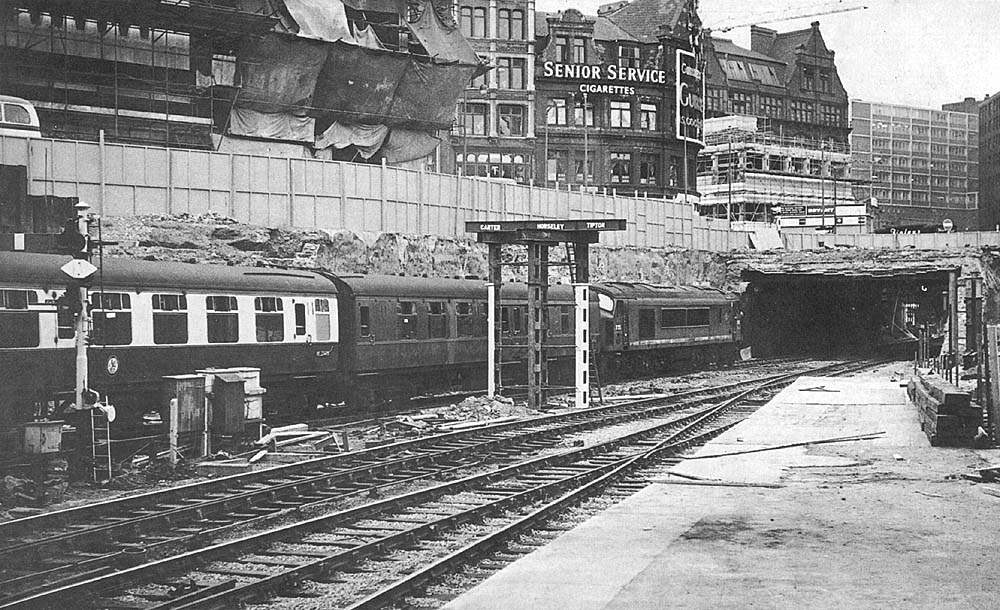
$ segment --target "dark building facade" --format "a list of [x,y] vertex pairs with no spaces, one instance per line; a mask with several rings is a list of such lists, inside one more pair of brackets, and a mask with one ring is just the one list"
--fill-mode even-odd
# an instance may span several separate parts
[[527,183],[533,178],[534,150],[534,40],[535,13],[533,0],[461,0],[453,6],[461,32],[472,45],[478,55],[493,67],[490,71],[471,80],[458,104],[455,124],[443,148],[442,172],[513,180],[520,183]]
[[619,3],[593,18],[573,9],[555,14],[536,14],[535,106],[535,184],[662,197],[672,197],[684,192],[694,193],[697,154],[703,143],[703,68],[701,26],[692,0],[635,0],[627,4]]
[[837,72],[834,51],[828,49],[816,21],[807,29],[783,33],[757,26],[751,27],[751,49],[742,48],[723,38],[709,38],[706,45],[706,116],[710,118],[731,115],[758,116],[758,125],[780,137],[847,144],[850,129],[848,121],[849,99]]
[[988,97],[978,106],[980,155],[978,171],[980,192],[979,197],[979,212],[980,228],[984,230],[996,230],[1000,225],[1000,92]]

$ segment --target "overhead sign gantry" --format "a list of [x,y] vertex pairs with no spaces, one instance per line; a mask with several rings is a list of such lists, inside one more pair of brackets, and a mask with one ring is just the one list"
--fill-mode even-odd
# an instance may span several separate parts
[[548,320],[546,314],[548,286],[549,248],[564,242],[575,294],[575,403],[577,407],[588,407],[590,382],[589,281],[589,244],[598,243],[600,232],[626,230],[626,219],[590,219],[586,220],[475,221],[466,222],[466,231],[477,233],[477,241],[488,244],[489,288],[488,394],[491,398],[501,392],[501,366],[502,360],[500,288],[502,284],[502,246],[507,245],[527,246],[528,382],[528,407],[536,409],[545,405],[548,382],[545,348]]

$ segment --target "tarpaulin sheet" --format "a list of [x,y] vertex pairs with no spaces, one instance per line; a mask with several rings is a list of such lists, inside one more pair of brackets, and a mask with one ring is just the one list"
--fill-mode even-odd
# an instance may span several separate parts
[[349,28],[343,3],[336,0],[284,0],[284,5],[290,15],[298,26],[298,36],[333,42],[334,41],[353,38]]
[[407,5],[406,0],[344,0],[344,4],[360,11],[370,11],[387,13],[391,13],[404,16],[407,12]]
[[314,142],[315,119],[304,116],[297,116],[288,112],[270,113],[259,112],[253,109],[236,107],[231,110],[229,132],[234,135],[303,142]]
[[473,66],[445,65],[432,64],[411,59],[409,67],[403,74],[394,93],[393,101],[389,114],[398,120],[402,119],[440,124],[450,124],[454,116],[455,104],[477,69]]
[[458,63],[470,66],[478,66],[481,62],[474,49],[457,27],[447,27],[440,20],[430,1],[422,4],[423,11],[418,20],[407,25],[435,63]]
[[342,149],[352,145],[356,146],[363,158],[367,159],[372,157],[383,144],[389,131],[386,125],[349,124],[334,122],[316,140],[314,147],[318,149],[323,149],[331,146],[338,149]]
[[327,58],[328,44],[301,39],[292,39],[275,35],[270,35],[248,44],[238,59],[238,68],[241,89],[237,101],[238,106],[249,107],[262,112],[276,112],[292,108],[303,108],[311,105],[317,79]]
[[439,145],[441,139],[430,132],[393,128],[382,147],[381,152],[387,163],[400,163],[426,157]]
[[392,99],[397,85],[401,80],[410,63],[410,55],[403,53],[393,53],[356,47],[341,42],[329,44],[328,58],[318,79],[314,97],[314,105],[321,110],[341,112],[340,120],[349,120],[371,122],[375,120],[381,122],[390,121]]

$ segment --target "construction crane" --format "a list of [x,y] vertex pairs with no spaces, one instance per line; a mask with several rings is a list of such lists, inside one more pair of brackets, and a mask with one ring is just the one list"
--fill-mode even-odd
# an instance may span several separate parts
[[741,27],[746,27],[759,24],[784,21],[815,16],[825,15],[846,12],[857,10],[866,10],[869,6],[861,5],[856,6],[844,7],[843,6],[832,8],[825,10],[817,10],[820,6],[815,6],[807,12],[795,13],[774,13],[774,18],[769,18],[765,15],[751,21],[720,27],[712,27],[708,26],[705,28],[715,32],[726,32]]

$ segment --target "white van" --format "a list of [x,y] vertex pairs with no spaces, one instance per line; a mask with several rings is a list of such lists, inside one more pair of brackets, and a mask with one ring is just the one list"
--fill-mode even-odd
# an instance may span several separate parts
[[16,97],[0,95],[0,136],[31,137],[41,137],[38,115],[33,105],[26,100]]

